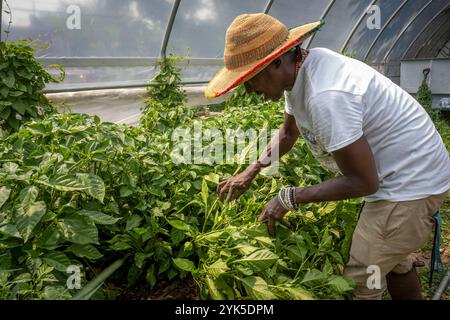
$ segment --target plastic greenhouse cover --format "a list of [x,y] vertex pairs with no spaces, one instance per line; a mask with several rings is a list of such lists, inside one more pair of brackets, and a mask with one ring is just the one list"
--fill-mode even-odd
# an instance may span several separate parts
[[[112,0],[9,0],[13,15],[13,24],[9,40],[31,37],[38,37],[44,42],[48,42],[49,48],[36,54],[40,58],[68,59],[75,58],[142,58],[159,57],[162,42],[170,14],[175,0],[136,0],[132,1]],[[222,59],[224,36],[218,37],[217,32],[225,32],[227,26],[237,15],[246,12],[262,12],[266,4],[266,0],[258,0],[246,1],[244,6],[238,1],[216,1],[208,0],[196,1],[184,0],[177,13],[176,20],[181,25],[180,34],[182,40],[179,45],[186,45],[176,53],[186,54],[190,52],[189,57],[199,56],[203,57],[208,56],[208,51],[200,51],[205,45],[212,50],[212,46],[208,42],[206,35],[199,39],[197,31],[185,30],[186,22],[215,38],[217,46],[215,57]],[[71,65],[66,68],[66,78],[63,84],[50,84],[47,89],[69,89],[79,87],[113,86],[119,84],[129,85],[144,83],[153,77],[156,70],[154,66],[146,63],[142,65],[98,66],[102,61],[84,67]],[[183,76],[185,81],[204,81],[209,79],[221,68],[216,65],[190,65],[183,68]],[[74,9],[78,8],[81,16],[80,29],[69,29],[67,24]],[[171,40],[176,39],[177,31],[174,27]],[[6,27],[8,17],[4,15],[3,28]],[[173,49],[169,42],[168,53]],[[195,47],[196,43],[203,46]]]
[[[445,21],[449,20],[450,16],[442,14],[428,25],[422,34],[418,35],[417,40],[411,44],[410,48],[405,51],[403,59],[409,59],[414,58],[420,49],[423,44],[430,40],[433,35],[435,34],[439,27],[442,28],[445,26]],[[425,25],[421,27],[425,29]]]
[[[141,84],[153,77],[156,71],[153,63],[127,63],[104,65],[100,62],[106,58],[128,58],[135,59],[159,57],[162,43],[168,22],[175,0],[8,0],[14,17],[9,40],[36,37],[49,44],[48,50],[38,52],[39,58],[64,58],[101,59],[82,66],[72,64],[66,68],[66,79],[63,84],[51,85],[48,89],[60,89],[78,87],[89,87],[128,84]],[[311,47],[325,47],[340,51],[343,44],[354,29],[345,51],[358,53],[358,58],[363,58],[381,30],[367,28],[364,18],[357,27],[358,19],[364,16],[369,5],[373,3],[380,7],[382,28],[404,0],[274,0],[269,13],[291,27],[319,19],[329,5],[333,4],[325,19],[326,24],[311,43]],[[181,0],[169,40],[167,51],[193,58],[211,58],[222,59],[225,31],[236,16],[243,13],[263,12],[268,0]],[[429,0],[409,0],[381,33],[369,55],[368,62],[381,61],[392,46],[400,33]],[[392,58],[399,59],[424,26],[443,6],[448,5],[449,0],[434,0],[405,31],[390,54]],[[219,69],[220,65],[199,63],[182,67],[185,81],[208,81]],[[422,49],[421,56],[441,48],[436,47],[449,41],[445,34],[447,27],[432,23],[425,33],[433,36],[433,48]],[[2,28],[5,29],[8,23],[8,16],[3,13]],[[416,53],[419,46],[415,44],[410,47],[412,52]],[[433,33],[435,27],[444,28],[443,32]],[[422,43],[426,37],[419,36],[417,43]],[[79,17],[78,24],[74,22],[73,16]]]
[[[50,45],[46,51],[40,52],[38,56],[56,57],[158,57],[166,26],[173,4],[175,0],[135,0],[131,1],[115,0],[8,0],[13,16],[13,22],[10,36],[10,40],[32,37],[40,37],[43,42],[48,41]],[[8,18],[4,13],[2,22],[4,29]]]
[[307,0],[299,0],[295,1],[285,0],[275,0],[270,10],[269,14],[274,17],[278,19],[288,26],[288,28],[292,28],[300,25],[315,21],[321,19],[322,14],[331,0],[317,0],[313,1]]
[[439,27],[436,28],[436,24],[434,24],[434,32],[430,33],[430,37],[429,42],[418,51],[417,58],[432,57],[438,53],[443,46],[450,38],[450,11],[447,11],[446,18],[442,24],[439,24]]
[[371,2],[370,0],[362,0],[358,1],[350,0],[337,0],[325,18],[325,25],[321,31],[317,33],[311,44],[311,47],[326,47],[339,52],[347,36],[350,32],[361,15],[363,15]]
[[[350,52],[357,52],[357,59],[363,59],[367,53],[370,46],[377,36],[380,30],[376,29],[369,29],[364,21],[357,27],[345,50],[345,51]],[[380,9],[380,19],[381,17],[380,26],[381,28],[386,25],[387,22],[391,15],[392,15],[402,2],[402,1],[383,0],[379,0],[375,3]]]
[[441,27],[440,32],[437,33],[431,43],[431,45],[425,48],[419,57],[428,57],[432,56],[432,57],[436,56],[446,43],[450,38],[450,20],[447,20],[446,25]]
[[368,56],[368,60],[372,62],[382,62],[383,57],[392,45],[395,39],[398,34],[415,14],[420,11],[423,7],[429,0],[416,0],[412,1],[408,1],[398,14],[387,27],[377,41],[373,49]]
[[445,7],[449,5],[449,0],[434,0],[424,9],[411,25],[407,28],[390,54],[387,60],[393,60],[397,61],[401,59],[401,57],[409,45],[428,22],[440,11]]
[[268,0],[230,0],[226,1],[220,0],[183,0],[180,5],[167,49],[174,52],[179,55],[187,55],[194,57],[222,58],[223,54],[225,38],[225,34],[228,27],[237,16],[244,13],[250,13],[263,12]]

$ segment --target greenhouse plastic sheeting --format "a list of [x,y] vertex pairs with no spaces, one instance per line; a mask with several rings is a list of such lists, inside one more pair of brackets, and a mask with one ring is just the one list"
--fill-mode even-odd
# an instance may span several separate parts
[[414,42],[409,44],[409,48],[407,48],[402,58],[410,59],[412,58],[421,57],[421,49],[426,47],[429,48],[434,43],[433,39],[439,32],[443,32],[443,34],[449,34],[450,32],[445,32],[449,30],[445,27],[450,21],[450,13],[443,12],[438,16],[436,17],[434,21],[429,21],[426,25],[422,26],[422,30],[421,34],[416,35],[417,40]]
[[[446,0],[263,0],[128,0],[7,0],[12,9],[13,21],[9,40],[32,37],[39,37],[41,41],[48,44],[48,49],[38,52],[38,57],[59,63],[66,67],[67,75],[65,83],[48,86],[52,90],[71,90],[88,88],[142,86],[157,73],[156,63],[161,56],[172,53],[185,56],[191,61],[182,70],[185,81],[207,82],[221,67],[226,29],[238,14],[265,11],[284,22],[289,28],[323,18],[327,24],[303,44],[308,47],[326,47],[338,51],[355,52],[358,59],[364,60],[381,71],[389,67],[388,75],[394,80],[400,77],[400,60],[404,58],[433,58],[446,52],[444,48],[450,39],[450,1]],[[373,5],[379,8],[380,28],[367,28],[367,19],[373,15]],[[7,28],[9,19],[8,14],[2,13],[2,30]],[[74,26],[74,15],[78,17],[79,26]],[[172,13],[174,17],[173,26],[169,23]],[[163,39],[167,39],[167,48],[163,44]]]
[[408,1],[406,4],[386,28],[378,39],[373,49],[370,53],[368,57],[369,61],[379,62],[383,60],[384,55],[393,43],[396,37],[403,27],[407,25],[410,19],[426,5],[429,0],[415,0],[413,1]]
[[413,41],[415,37],[422,29],[433,17],[436,13],[440,11],[445,6],[449,4],[449,0],[429,0],[422,10],[418,12],[418,15],[413,17],[403,31],[399,36],[395,47],[391,51],[387,53],[389,56],[385,56],[383,60],[400,60],[402,56],[409,44]]
[[194,57],[222,58],[223,56],[225,33],[228,27],[237,15],[247,12],[263,12],[267,1],[265,0],[230,0],[226,1],[220,0],[183,0],[179,7],[168,46],[168,53],[172,50],[179,55],[184,55],[189,54],[190,57]]
[[305,1],[274,1],[269,14],[282,21],[290,28],[295,27],[299,25],[315,21],[319,19],[329,3],[330,3],[330,0],[315,0],[312,5],[305,5]]
[[[367,29],[366,19],[363,22],[358,25],[346,48],[345,47],[346,51],[351,52],[356,52],[358,59],[362,59],[366,56],[371,45],[378,35],[380,30],[376,29]],[[384,0],[380,0],[375,3],[380,9],[380,13],[384,13],[380,15],[381,20],[380,23],[380,27],[382,28],[387,25],[388,20],[396,10],[399,6],[400,1]]]
[[362,0],[358,1],[350,0],[337,0],[325,18],[325,25],[321,31],[317,33],[312,44],[315,47],[326,47],[336,51],[339,51],[346,38],[354,26],[358,19],[366,10],[371,2],[370,0]]
[[[175,0],[135,0],[131,1],[117,0],[8,0],[13,16],[11,40],[29,37],[40,37],[42,41],[48,41],[50,46],[47,50],[39,52],[38,56],[43,57],[153,57],[158,56],[165,29],[173,4]],[[80,11],[80,29],[76,28],[76,23],[72,24],[71,16],[76,13],[77,7]],[[3,18],[3,25],[6,25],[8,18],[4,13]]]

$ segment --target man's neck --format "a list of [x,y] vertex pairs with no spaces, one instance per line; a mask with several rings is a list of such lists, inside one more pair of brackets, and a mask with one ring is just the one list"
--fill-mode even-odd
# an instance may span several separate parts
[[[298,74],[296,69],[297,67],[297,62],[299,58],[296,52],[297,51],[293,51],[288,54],[290,55],[287,60],[289,63],[288,67],[289,73],[289,79],[288,84],[285,90],[288,91],[292,91],[294,85]],[[303,58],[301,62],[300,60],[299,70],[301,69],[306,58],[309,52],[308,50],[301,49],[299,50],[302,50],[302,56]]]

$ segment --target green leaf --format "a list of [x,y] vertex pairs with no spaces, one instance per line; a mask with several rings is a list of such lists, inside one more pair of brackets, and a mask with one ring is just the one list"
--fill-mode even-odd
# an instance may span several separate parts
[[346,280],[342,277],[338,276],[334,276],[331,280],[328,281],[328,285],[332,286],[340,293],[344,293],[344,292],[353,290],[353,289]]
[[132,193],[133,195],[134,190],[133,188],[127,185],[120,187],[120,197],[127,197],[131,195]]
[[36,201],[39,191],[35,186],[28,186],[21,190],[21,191],[19,195],[19,200],[21,201],[21,205],[24,207],[27,207],[34,203]]
[[278,298],[270,291],[266,281],[262,278],[261,277],[251,276],[253,277],[248,277],[241,279],[241,280],[244,285],[245,289],[250,296],[254,299],[259,300],[273,300]]
[[212,264],[207,267],[207,269],[208,273],[212,275],[215,279],[216,278],[230,270],[230,269],[227,265],[223,260],[219,259]]
[[11,282],[16,284],[19,283],[23,283],[30,282],[32,281],[32,277],[30,273],[23,273],[19,275]]
[[147,253],[138,252],[137,254],[136,252],[134,259],[135,257],[135,263],[138,268],[142,268],[144,266],[145,260],[152,256],[153,256],[154,253],[153,252]]
[[15,78],[14,74],[12,70],[9,70],[2,78],[2,82],[9,88],[13,88],[15,83]]
[[288,256],[292,261],[300,263],[304,261],[305,258],[307,253],[307,249],[298,245],[291,245],[286,248],[286,249]]
[[293,299],[298,300],[315,300],[314,296],[311,293],[304,289],[299,287],[284,287],[283,290],[285,290]]
[[71,252],[75,255],[81,258],[87,258],[91,260],[97,260],[104,256],[92,245],[88,244],[86,245],[74,244],[67,248],[67,251]]
[[236,249],[243,255],[248,255],[260,249],[261,248],[253,246],[244,244],[240,244],[236,246],[232,249]]
[[75,176],[71,175],[58,175],[52,178],[48,181],[45,179],[39,179],[37,182],[63,192],[84,191],[85,193],[102,202],[104,198],[105,194],[105,187],[104,183],[102,179],[96,175],[92,174],[79,173]]
[[127,221],[125,230],[128,231],[132,230],[134,228],[138,227],[140,224],[143,218],[140,216],[135,214],[128,218]]
[[210,295],[213,300],[225,300],[225,297],[219,288],[217,284],[220,280],[216,280],[211,277],[207,276],[206,277],[206,283]]
[[19,232],[15,226],[11,224],[7,224],[0,227],[0,234],[3,234],[12,237],[18,238],[22,238],[22,237]]
[[221,177],[217,174],[212,172],[212,173],[207,174],[209,175],[204,176],[204,179],[211,182],[215,184],[219,184],[220,178]]
[[300,283],[305,283],[318,280],[323,280],[327,278],[326,274],[325,274],[320,271],[316,269],[309,269]]
[[15,130],[18,130],[20,126],[20,123],[18,119],[16,119],[15,114],[11,114],[7,120],[7,124],[12,128]]
[[327,202],[325,206],[319,208],[318,212],[321,216],[324,215],[328,214],[335,211],[337,204],[336,202]]
[[273,240],[272,238],[266,237],[257,237],[253,238],[256,240],[260,243],[264,245],[267,245],[271,247],[274,247]]
[[39,201],[34,203],[26,208],[21,206],[22,207],[17,208],[16,213],[14,220],[16,226],[19,232],[22,236],[25,244],[28,241],[31,235],[33,230],[40,221],[46,212],[46,205],[43,201]]
[[333,267],[328,258],[327,257],[324,266],[323,264],[322,272],[328,275],[332,275],[334,272]]
[[85,174],[79,173],[78,172],[77,177],[83,184],[86,188],[85,192],[89,195],[103,203],[104,198],[105,194],[105,187],[104,182],[99,176],[92,174]]
[[[16,101],[18,102],[13,103],[12,108],[17,111],[20,115],[24,115],[27,108],[27,106],[24,102],[20,101]],[[19,93],[23,94],[22,92]]]
[[5,121],[9,118],[11,113],[11,109],[9,108],[4,108],[3,111],[0,107],[0,119],[5,120]]
[[156,266],[152,265],[147,269],[146,278],[147,282],[150,286],[151,290],[156,284],[157,280],[155,271],[155,267]]
[[208,199],[209,191],[208,186],[206,180],[202,180],[201,193],[202,199],[205,205],[206,204],[208,203]]
[[46,249],[51,250],[55,249],[59,246],[58,243],[60,238],[60,234],[57,228],[47,228],[43,233],[39,235],[37,239],[34,243],[37,247]]
[[173,262],[177,268],[183,271],[192,272],[194,272],[196,269],[195,264],[191,261],[187,259],[181,258],[172,258]]
[[250,268],[244,265],[240,265],[238,264],[235,266],[236,270],[237,270],[245,276],[252,276],[255,272]]
[[224,231],[215,231],[208,233],[199,235],[197,239],[198,241],[215,242],[219,240],[225,233]]
[[62,219],[61,219],[58,224],[65,239],[71,242],[79,244],[88,244],[92,243],[95,244],[99,244],[98,239],[98,231],[94,223],[89,219],[85,217],[75,214]]
[[55,269],[64,273],[66,273],[68,266],[72,265],[70,260],[64,253],[56,251],[55,251],[47,253],[43,257],[43,261],[49,265],[50,266],[55,268]]
[[114,224],[121,219],[119,218],[115,218],[109,215],[107,215],[101,212],[95,211],[81,210],[76,213],[78,214],[87,217],[93,221],[94,223],[99,224],[107,225]]
[[44,185],[52,188],[56,190],[65,192],[82,191],[86,189],[86,187],[76,176],[70,175],[57,175],[59,176],[52,177],[49,181],[44,179],[41,179],[37,180],[37,182]]
[[0,209],[6,202],[9,198],[11,191],[10,187],[4,186],[0,188]]
[[130,237],[127,235],[122,235],[121,234],[114,236],[111,240],[106,241],[109,243],[110,243],[110,247],[109,247],[111,250],[120,251],[126,250],[132,247],[130,243],[131,241]]
[[169,224],[176,229],[184,231],[186,231],[188,235],[193,236],[195,235],[196,231],[194,227],[180,220],[174,219],[166,219]]
[[3,164],[2,169],[6,172],[10,174],[12,174],[16,173],[19,169],[19,165],[17,163],[11,162],[7,162]]
[[68,290],[68,289],[62,286],[45,286],[42,293],[42,299],[47,300],[67,300],[73,297],[71,295]]
[[337,262],[342,265],[344,265],[344,262],[342,257],[340,253],[336,251],[332,252],[330,254],[336,262]]
[[268,249],[263,249],[254,252],[247,256],[241,259],[235,260],[234,263],[242,263],[246,264],[253,269],[257,271],[261,271],[269,268],[275,264],[279,257]]
[[221,292],[216,285],[216,283],[217,279],[213,279],[212,277],[208,276],[205,277],[205,282],[208,290],[209,296],[214,300],[225,300],[225,298],[223,294]]

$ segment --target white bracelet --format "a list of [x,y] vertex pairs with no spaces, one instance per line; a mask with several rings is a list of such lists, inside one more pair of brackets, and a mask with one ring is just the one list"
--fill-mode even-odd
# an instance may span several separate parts
[[295,187],[287,187],[289,188],[284,188],[280,190],[278,194],[278,198],[280,203],[286,210],[290,211],[298,209],[298,206],[295,200]]

